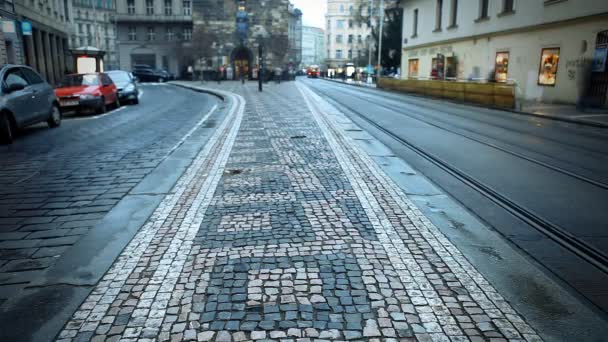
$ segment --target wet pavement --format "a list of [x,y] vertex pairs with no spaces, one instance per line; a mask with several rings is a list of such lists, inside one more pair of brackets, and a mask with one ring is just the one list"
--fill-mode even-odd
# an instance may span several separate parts
[[538,341],[540,337],[443,234],[418,210],[398,186],[364,153],[338,130],[335,122],[318,108],[311,94],[292,83],[266,90],[260,97],[252,84],[244,87],[225,86],[241,93],[246,102],[235,100],[240,106],[227,117],[170,194],[163,201],[67,324],[59,336],[59,340],[172,340],[227,341],[299,339],[342,340],[397,340],[470,341],[496,339]]

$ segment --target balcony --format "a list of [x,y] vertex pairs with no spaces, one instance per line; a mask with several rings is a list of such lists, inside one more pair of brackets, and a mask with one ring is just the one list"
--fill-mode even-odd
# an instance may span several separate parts
[[170,23],[192,23],[192,16],[188,15],[169,15],[157,14],[153,15],[137,14],[132,15],[130,14],[116,14],[116,22],[127,22],[131,23],[140,22],[152,22],[157,23],[161,22]]

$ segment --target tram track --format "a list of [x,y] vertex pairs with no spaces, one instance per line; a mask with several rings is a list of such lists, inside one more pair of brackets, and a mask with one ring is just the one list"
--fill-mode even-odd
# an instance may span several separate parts
[[[491,186],[470,175],[436,155],[422,148],[411,141],[400,136],[391,130],[379,124],[348,103],[339,100],[310,86],[313,91],[338,107],[346,109],[357,117],[381,132],[385,134],[469,187],[473,189],[492,202],[529,226],[547,237],[565,249],[592,265],[603,273],[608,274],[608,255],[575,236],[562,227],[536,213],[532,210],[521,205],[511,198],[501,193]],[[507,149],[455,132],[440,126],[412,116],[407,116],[411,118],[431,125],[435,127],[464,137],[519,158],[600,188],[604,190],[608,189],[608,184],[594,180],[567,170],[549,164]],[[376,102],[372,103],[394,112],[399,111],[395,108]]]

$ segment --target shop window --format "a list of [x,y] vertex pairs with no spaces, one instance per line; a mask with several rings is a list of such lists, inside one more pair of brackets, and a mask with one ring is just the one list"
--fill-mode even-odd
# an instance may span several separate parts
[[447,57],[446,60],[445,72],[445,76],[446,78],[455,79],[457,75],[457,61],[456,57]]
[[509,57],[509,52],[497,52],[495,60],[495,80],[498,82],[506,82],[508,73]]
[[408,64],[408,76],[413,78],[418,77],[419,69],[419,59],[409,59]]
[[541,57],[539,71],[538,81],[538,85],[547,86],[555,86],[556,82],[560,50],[559,48],[544,48],[541,52]]

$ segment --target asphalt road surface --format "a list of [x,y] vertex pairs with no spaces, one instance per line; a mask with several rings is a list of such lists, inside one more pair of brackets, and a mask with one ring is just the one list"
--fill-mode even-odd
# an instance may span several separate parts
[[[146,84],[141,86],[142,92],[139,105],[128,105],[102,115],[83,115],[66,117],[59,128],[51,129],[42,124],[25,129],[11,146],[0,146],[0,304],[51,266],[73,245],[105,216],[124,196],[159,164],[164,158],[219,100],[214,97],[169,85]],[[213,121],[207,121],[204,125],[213,125]]]
[[[306,84],[346,113],[359,125],[391,148],[395,152],[520,248],[529,254],[602,310],[608,311],[608,291],[605,286],[608,279],[604,269],[608,247],[608,236],[606,230],[608,219],[608,134],[607,130],[443,101],[386,92],[320,80],[305,80]],[[562,233],[557,239],[553,233],[529,224],[536,219]],[[502,205],[505,201],[510,205],[522,211],[509,211]],[[479,187],[486,190],[495,195],[490,197],[479,191]],[[500,204],[491,199],[501,198]]]

